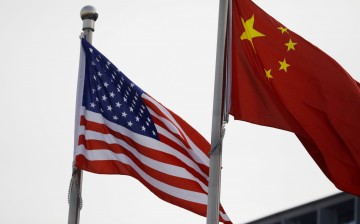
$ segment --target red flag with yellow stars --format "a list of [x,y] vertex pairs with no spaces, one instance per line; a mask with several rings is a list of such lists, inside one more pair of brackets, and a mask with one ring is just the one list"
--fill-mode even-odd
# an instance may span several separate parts
[[249,0],[234,0],[232,6],[232,49],[230,114],[237,119],[294,132],[314,160],[328,178],[341,190],[360,196],[360,89],[358,84],[336,61],[316,47],[277,21]]

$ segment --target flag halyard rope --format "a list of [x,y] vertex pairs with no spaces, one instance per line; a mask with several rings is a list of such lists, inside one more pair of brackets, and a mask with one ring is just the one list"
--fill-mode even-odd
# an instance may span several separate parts
[[82,199],[80,187],[78,182],[75,177],[76,177],[76,174],[78,170],[75,168],[73,171],[71,181],[70,179],[70,183],[68,191],[68,203],[70,206],[71,196],[73,184],[75,184],[77,196],[79,200],[79,207],[81,211],[83,205],[83,201]]
[[227,123],[226,121],[223,121],[222,129],[221,131],[221,135],[220,137],[214,146],[212,147],[211,148],[209,152],[209,155],[211,155],[218,147],[223,141],[225,134],[225,127]]

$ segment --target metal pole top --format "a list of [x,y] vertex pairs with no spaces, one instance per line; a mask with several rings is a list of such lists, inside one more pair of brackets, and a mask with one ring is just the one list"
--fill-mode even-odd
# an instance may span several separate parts
[[82,8],[80,14],[81,18],[83,21],[83,30],[88,29],[94,31],[94,23],[97,19],[98,17],[98,13],[96,12],[96,8],[92,6],[88,5]]

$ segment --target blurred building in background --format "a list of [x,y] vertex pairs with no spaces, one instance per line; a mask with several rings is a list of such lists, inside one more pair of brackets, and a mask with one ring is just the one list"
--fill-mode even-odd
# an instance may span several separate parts
[[247,223],[248,224],[360,224],[360,198],[346,193],[340,193],[335,195],[334,195],[318,200],[293,208]]

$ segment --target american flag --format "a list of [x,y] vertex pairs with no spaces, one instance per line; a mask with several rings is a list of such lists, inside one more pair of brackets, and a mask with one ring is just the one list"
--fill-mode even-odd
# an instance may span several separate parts
[[[210,145],[199,133],[177,115],[155,100],[131,81],[104,56],[83,38],[82,40],[82,56],[79,75],[77,111],[78,125],[75,132],[77,143],[75,149],[76,167],[90,172],[102,174],[115,174],[128,175],[137,179],[156,195],[163,200],[191,211],[200,215],[206,216],[208,190],[209,157]],[[231,222],[221,207],[220,220],[227,223]]]

